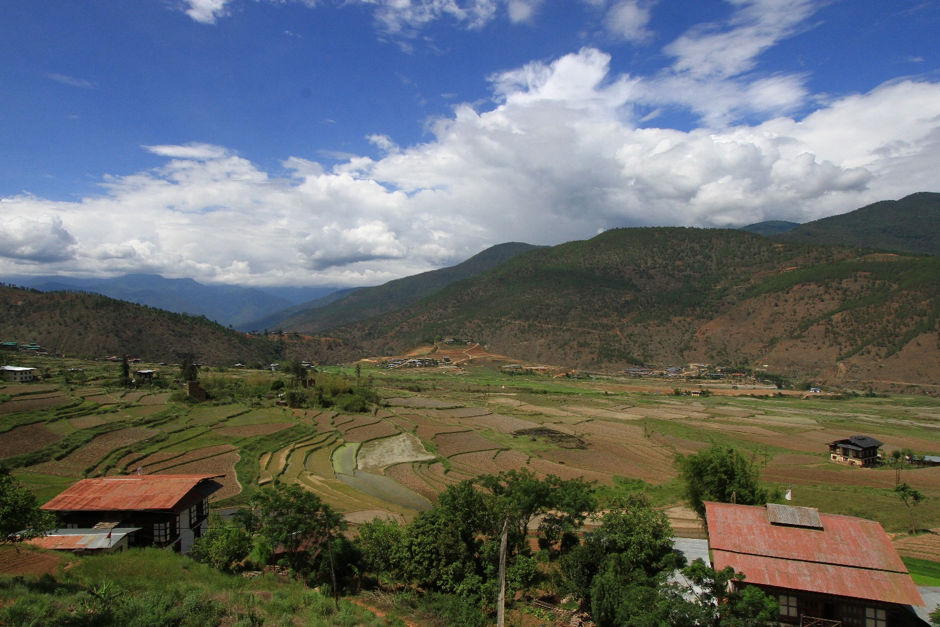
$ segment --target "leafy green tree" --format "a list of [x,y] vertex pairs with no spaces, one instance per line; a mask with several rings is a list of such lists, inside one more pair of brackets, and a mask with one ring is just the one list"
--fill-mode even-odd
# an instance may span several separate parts
[[760,485],[758,467],[734,448],[714,445],[695,454],[677,457],[676,463],[688,503],[704,522],[705,518],[705,501],[754,505],[762,505],[778,497]]
[[130,373],[129,363],[126,354],[122,358],[121,369],[121,373],[120,382],[122,386],[129,386],[131,382]]
[[905,482],[895,487],[894,490],[902,501],[908,508],[911,522],[911,533],[916,535],[916,530],[914,516],[914,509],[928,499],[925,495]]
[[179,371],[180,377],[183,381],[188,382],[197,381],[199,377],[199,369],[196,363],[195,355],[192,353],[181,353],[177,355],[179,362]]
[[940,606],[934,612],[930,614],[930,616],[932,623],[935,627],[940,627]]
[[4,465],[0,464],[0,544],[13,544],[32,537],[41,536],[47,531],[55,528],[57,523],[55,516],[40,509],[35,496],[27,489],[23,487]]
[[294,357],[284,365],[284,372],[292,377],[297,384],[302,385],[307,378],[308,374],[308,371],[299,358]]
[[699,625],[712,625],[716,627],[761,627],[775,620],[778,616],[778,605],[775,599],[753,586],[742,585],[745,579],[743,573],[737,573],[730,567],[718,571],[704,563],[701,559],[697,559],[682,572],[691,585],[690,590],[697,595],[697,605],[700,611]]
[[388,573],[393,575],[401,568],[396,559],[405,534],[405,529],[393,521],[380,518],[375,519],[360,526],[358,542],[365,568],[372,573]]
[[190,556],[197,561],[206,563],[224,572],[231,572],[235,570],[237,564],[248,556],[252,548],[252,539],[245,529],[236,523],[223,521],[220,516],[213,515],[209,527],[203,536],[195,541],[190,552]]
[[259,533],[275,548],[282,546],[291,565],[295,570],[304,572],[308,569],[310,551],[333,539],[339,531],[345,528],[345,520],[314,493],[306,490],[295,484],[287,485],[276,483],[270,488],[262,489],[251,498],[250,505],[258,520]]

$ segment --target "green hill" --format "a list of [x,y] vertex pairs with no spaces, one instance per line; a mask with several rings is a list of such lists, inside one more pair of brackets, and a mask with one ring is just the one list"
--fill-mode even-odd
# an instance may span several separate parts
[[581,367],[621,367],[631,364],[706,362],[716,364],[769,365],[772,369],[801,376],[875,380],[882,378],[940,386],[940,363],[936,357],[938,315],[940,311],[940,260],[927,257],[859,253],[857,248],[781,243],[737,230],[649,228],[612,230],[591,239],[528,252],[476,278],[459,282],[401,311],[330,331],[337,336],[355,340],[373,353],[392,353],[442,335],[485,342],[490,350],[516,358]]
[[[488,249],[455,266],[427,272],[389,282],[380,286],[359,289],[337,301],[293,315],[278,322],[284,329],[296,332],[311,333],[389,313],[401,309],[454,283],[483,273],[520,254],[538,248],[524,243],[505,243]],[[269,328],[273,325],[262,325],[251,328]]]
[[152,361],[176,362],[180,353],[193,353],[206,364],[258,361],[267,363],[279,357],[279,344],[233,331],[205,318],[179,314],[97,295],[78,292],[39,292],[35,290],[0,285],[0,341],[35,342],[52,353],[94,358],[109,355],[129,354]]
[[807,223],[773,237],[782,241],[836,245],[934,255],[940,255],[940,193],[921,192],[910,195],[896,201],[881,201],[842,215],[834,216]]

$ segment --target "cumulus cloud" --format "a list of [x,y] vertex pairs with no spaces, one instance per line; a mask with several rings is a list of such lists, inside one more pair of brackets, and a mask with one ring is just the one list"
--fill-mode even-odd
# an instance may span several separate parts
[[[44,214],[33,220],[25,215],[16,216],[9,220],[0,220],[0,257],[35,263],[47,263],[67,260],[72,258],[76,240],[63,225],[62,219],[58,215]],[[20,203],[15,202],[3,203],[15,206]],[[32,199],[26,199],[25,202],[32,204]]]
[[[55,202],[29,196],[4,199],[0,212],[0,274],[67,271],[94,274],[140,271],[190,277],[206,282],[258,285],[372,285],[460,261],[488,246],[507,241],[553,244],[587,237],[610,228],[644,225],[737,226],[768,219],[811,220],[917,191],[940,191],[940,83],[908,80],[885,84],[867,93],[840,97],[801,119],[779,114],[759,122],[706,125],[687,131],[655,127],[656,116],[644,115],[645,129],[634,119],[646,113],[659,85],[610,71],[610,55],[590,47],[546,63],[533,63],[492,76],[493,103],[486,108],[463,104],[431,123],[428,141],[406,147],[379,133],[367,139],[383,150],[380,157],[354,156],[329,169],[314,161],[289,156],[272,172],[224,147],[202,144],[146,146],[167,161],[157,169],[104,178],[101,194],[72,202]],[[754,100],[780,101],[774,82],[787,77],[766,77],[749,84]]]

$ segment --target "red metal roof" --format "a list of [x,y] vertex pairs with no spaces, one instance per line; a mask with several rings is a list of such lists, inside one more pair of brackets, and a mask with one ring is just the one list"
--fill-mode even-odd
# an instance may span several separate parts
[[751,583],[901,604],[923,605],[923,601],[907,570],[880,524],[859,518],[819,513],[822,529],[772,524],[764,507],[709,502],[705,504],[709,538],[716,568],[730,566],[746,575],[746,581]]
[[[74,484],[56,497],[41,507],[45,510],[58,511],[127,511],[150,510],[173,510],[179,508],[180,504],[198,485],[225,475],[139,475],[107,477],[82,480]],[[205,485],[208,489],[206,496],[219,489],[221,485]]]

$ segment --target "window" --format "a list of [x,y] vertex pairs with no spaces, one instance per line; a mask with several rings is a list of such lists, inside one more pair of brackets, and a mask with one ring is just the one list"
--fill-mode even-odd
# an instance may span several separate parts
[[843,624],[847,627],[866,627],[865,618],[865,612],[863,607],[858,605],[844,605],[839,606]]
[[865,625],[867,627],[886,627],[886,610],[878,608],[869,608],[871,607],[865,609],[865,618],[866,616]]
[[154,542],[168,542],[170,535],[170,522],[165,522],[163,523],[155,523],[153,529]]
[[779,615],[782,617],[791,617],[795,618],[798,617],[797,602],[797,597],[788,595],[778,595],[779,611]]

